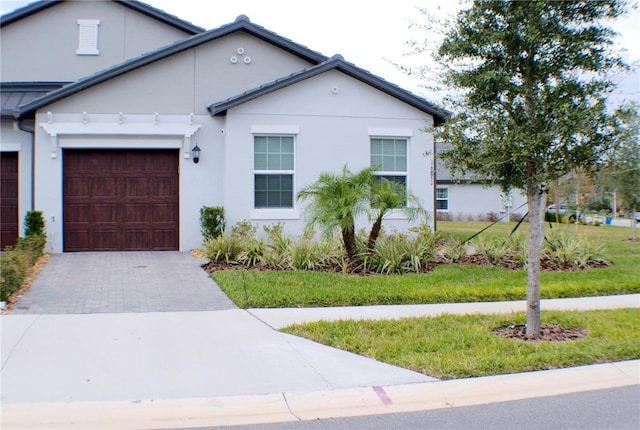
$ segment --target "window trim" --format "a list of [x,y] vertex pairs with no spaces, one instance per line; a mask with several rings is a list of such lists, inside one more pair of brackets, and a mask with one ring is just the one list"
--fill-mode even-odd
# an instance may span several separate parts
[[377,135],[369,135],[369,165],[372,166],[371,161],[371,149],[373,139],[385,139],[404,140],[406,146],[405,151],[405,158],[406,170],[402,171],[395,171],[377,170],[372,173],[376,176],[404,176],[405,180],[405,189],[407,193],[410,188],[410,177],[409,173],[410,169],[410,137],[405,135],[393,135],[395,136],[375,134]]
[[[297,162],[296,157],[297,135],[292,133],[274,133],[254,132],[259,129],[253,125],[252,130],[253,149],[252,153],[253,157],[253,168],[252,172],[253,178],[253,207],[250,214],[250,219],[295,219],[299,218],[299,214],[296,208],[295,189],[296,191],[296,168]],[[267,169],[263,170],[255,168],[255,137],[291,137],[293,140],[293,169],[289,170],[279,170]],[[256,198],[255,179],[257,175],[292,175],[292,207],[256,207]],[[274,127],[269,127],[268,130],[272,131],[282,128]],[[294,129],[290,127],[286,130],[291,131]],[[265,130],[264,125],[260,129]]]
[[[443,187],[437,186],[435,192],[435,205],[436,211],[448,212],[449,210],[450,192],[449,187]],[[446,190],[447,195],[446,199],[440,198],[438,198],[438,190]],[[445,201],[446,203],[447,208],[445,209],[438,209],[438,202],[441,201]]]

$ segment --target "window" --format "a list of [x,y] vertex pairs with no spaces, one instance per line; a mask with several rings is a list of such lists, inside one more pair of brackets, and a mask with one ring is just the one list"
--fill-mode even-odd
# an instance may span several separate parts
[[294,136],[254,136],[254,208],[293,208],[294,145]]
[[371,166],[377,166],[379,170],[375,174],[380,177],[407,187],[407,139],[401,138],[371,138]]
[[98,44],[98,27],[100,24],[100,20],[90,19],[78,19],[79,37],[79,42],[77,52],[76,50],[77,55],[99,55]]
[[448,188],[444,187],[437,187],[436,190],[436,210],[448,210]]

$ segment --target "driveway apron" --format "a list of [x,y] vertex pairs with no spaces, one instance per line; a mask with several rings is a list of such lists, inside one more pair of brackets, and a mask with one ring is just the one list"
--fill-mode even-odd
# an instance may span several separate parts
[[30,288],[18,302],[11,314],[63,314],[108,313],[165,312],[200,311],[235,309],[237,308],[200,266],[200,262],[188,253],[165,251],[161,252],[131,252],[75,253],[54,254]]

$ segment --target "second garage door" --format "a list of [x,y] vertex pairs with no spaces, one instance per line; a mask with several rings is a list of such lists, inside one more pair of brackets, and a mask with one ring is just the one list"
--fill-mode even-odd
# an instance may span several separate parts
[[146,250],[179,250],[179,175],[178,170],[179,154],[177,150],[65,150],[63,157],[64,163],[63,212],[64,251],[123,251]]

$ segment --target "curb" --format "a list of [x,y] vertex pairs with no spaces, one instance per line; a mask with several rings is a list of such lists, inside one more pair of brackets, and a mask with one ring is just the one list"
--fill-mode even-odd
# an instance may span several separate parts
[[403,385],[362,387],[336,390],[205,398],[65,403],[11,403],[2,405],[2,426],[6,429],[118,429],[133,428],[142,429],[206,427],[301,421],[330,418],[397,413],[477,405],[636,385],[640,385],[640,359],[622,362],[504,375]]

